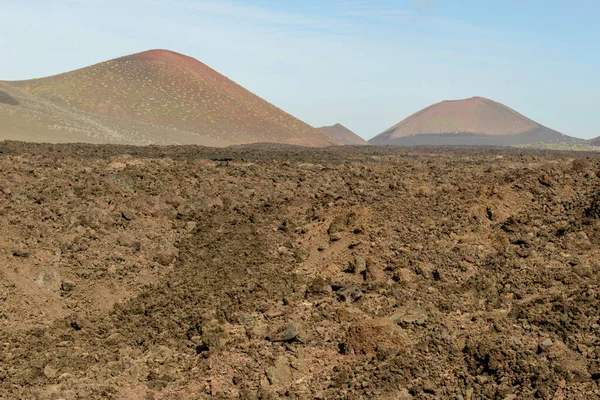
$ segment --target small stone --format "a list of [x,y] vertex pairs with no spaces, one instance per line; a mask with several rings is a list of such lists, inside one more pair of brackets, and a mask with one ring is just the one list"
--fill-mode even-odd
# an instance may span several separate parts
[[52,271],[44,271],[38,275],[35,281],[38,286],[44,289],[52,291],[58,291],[61,287],[61,281],[59,276],[56,272]]
[[282,307],[276,307],[268,310],[264,313],[265,317],[271,319],[283,316],[286,314],[286,310]]
[[295,258],[297,262],[303,262],[307,260],[309,258],[310,254],[308,250],[303,248],[299,248],[294,254],[294,258]]
[[58,370],[49,365],[46,365],[43,370],[43,374],[49,379],[55,379],[58,373]]
[[74,377],[72,374],[68,373],[63,373],[58,377],[58,381],[59,383],[70,379]]
[[282,246],[278,248],[277,251],[279,255],[286,256],[290,254],[290,252],[288,248],[284,246]]
[[484,385],[488,382],[489,378],[487,376],[483,375],[478,375],[476,378],[477,382],[482,385]]
[[66,280],[63,280],[61,283],[61,290],[65,292],[70,292],[75,289],[76,285],[74,282]]
[[538,390],[535,394],[535,398],[548,399],[550,398],[550,393],[548,389],[544,387],[543,387],[539,389]]
[[235,315],[234,320],[236,322],[243,325],[248,324],[253,321],[254,317],[251,314],[247,313],[243,313]]
[[424,309],[418,307],[412,308],[393,314],[390,318],[391,321],[401,326],[405,327],[411,324],[421,326],[425,326],[429,318],[428,312]]
[[188,221],[186,225],[186,231],[189,233],[193,232],[196,228],[197,227],[197,223],[194,221]]
[[117,241],[118,245],[125,247],[133,248],[138,251],[141,247],[141,243],[132,236],[127,234],[123,234],[118,237]]
[[118,161],[114,161],[110,163],[109,163],[107,167],[108,170],[121,170],[126,168],[127,166],[128,165],[123,162]]
[[135,216],[134,216],[133,212],[128,210],[125,210],[121,212],[121,216],[124,220],[129,221],[133,220]]
[[199,345],[203,344],[202,337],[198,335],[191,337],[190,340],[193,344],[198,345]]
[[341,233],[337,232],[330,235],[330,240],[331,242],[335,242],[341,240],[342,238],[342,237]]
[[409,283],[413,282],[415,277],[413,272],[410,269],[406,268],[400,268],[394,271],[393,279],[395,282],[404,283]]
[[274,342],[287,342],[295,340],[299,334],[299,326],[294,322],[290,322],[277,328],[274,333],[270,335],[270,340]]
[[559,382],[559,386],[561,389],[566,387],[566,382],[564,379]]
[[541,350],[545,350],[549,348],[553,345],[553,341],[549,338],[547,338],[541,343],[540,344],[540,348]]
[[436,393],[436,389],[434,383],[428,380],[423,383],[423,390],[425,393],[434,394]]
[[588,236],[585,232],[582,231],[577,233],[575,240],[575,245],[579,248],[583,250],[588,250],[592,248],[593,246]]
[[365,280],[369,282],[375,282],[384,283],[389,281],[389,278],[380,265],[369,263],[367,266],[365,273]]
[[521,257],[522,258],[528,258],[531,254],[531,250],[527,248],[523,247],[517,250],[517,255]]
[[412,396],[407,388],[402,388],[397,395],[397,399],[400,400],[412,400],[413,398],[413,396]]
[[164,249],[158,252],[155,256],[155,261],[164,266],[168,266],[169,265],[175,261],[179,254],[179,253],[178,249],[173,247],[174,248]]
[[202,325],[202,340],[204,344],[208,345],[210,349],[218,349],[222,348],[232,340],[229,334],[217,320],[211,320]]
[[270,384],[268,379],[265,375],[260,381],[260,388],[263,390],[267,391],[269,388]]
[[539,175],[538,179],[539,183],[540,183],[545,186],[552,186],[553,182],[549,175],[545,174],[547,173],[543,173]]
[[328,234],[331,236],[345,229],[346,225],[346,223],[345,219],[341,216],[336,216],[331,223],[328,228]]
[[0,181],[0,192],[1,192],[6,195],[10,195],[12,193],[8,186],[8,183],[3,181]]
[[355,258],[355,259],[350,262],[349,261],[348,267],[345,272],[356,274],[362,274],[366,272],[367,267],[367,263],[365,259],[361,258]]
[[586,172],[587,173],[592,172],[589,170],[590,166],[590,162],[586,159],[579,158],[574,160],[573,160],[571,164],[572,171],[578,173]]
[[466,391],[465,396],[465,400],[472,400],[474,392],[474,389],[472,388],[468,388]]
[[348,303],[352,303],[358,301],[363,295],[362,290],[358,287],[354,285],[349,287],[342,290],[338,293],[338,297],[340,301]]
[[268,380],[271,385],[282,384],[288,382],[292,380],[292,372],[288,358],[284,356],[277,359],[274,365],[266,371],[266,375]]
[[262,340],[269,336],[268,334],[269,328],[267,324],[257,324],[257,325],[250,327],[246,328],[246,333],[249,338],[254,339]]
[[323,294],[329,294],[333,292],[333,290],[331,286],[328,282],[321,278],[317,278],[312,281],[308,287],[304,291],[300,291],[300,293]]
[[346,336],[345,349],[351,354],[373,354],[377,351],[384,352],[391,354],[412,344],[410,339],[404,330],[386,318],[378,318],[376,319],[368,319],[352,324],[348,329]]
[[18,248],[13,250],[13,256],[17,257],[28,258],[30,257],[30,252],[27,251],[23,249]]

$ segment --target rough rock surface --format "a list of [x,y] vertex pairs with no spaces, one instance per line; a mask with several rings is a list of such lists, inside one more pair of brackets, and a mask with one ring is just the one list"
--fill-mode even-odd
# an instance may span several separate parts
[[[77,145],[38,145],[7,142],[0,146],[0,398],[80,399],[327,398],[368,399],[591,399],[600,397],[600,286],[600,222],[598,204],[600,158],[594,155],[500,150],[356,148],[314,149],[254,146],[219,149],[192,147],[128,147]],[[586,168],[573,168],[573,159],[584,157]]]

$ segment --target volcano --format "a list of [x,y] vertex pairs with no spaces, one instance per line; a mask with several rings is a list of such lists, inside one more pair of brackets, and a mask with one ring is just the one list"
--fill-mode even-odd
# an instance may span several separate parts
[[[223,145],[268,142],[316,147],[338,144],[311,126],[297,119],[257,96],[194,58],[166,50],[152,50],[119,58],[74,71],[45,78],[22,81],[1,82],[5,98],[13,100],[0,103],[0,118],[12,137],[1,137],[19,140],[19,134],[29,137],[31,132],[20,132],[20,126],[44,132],[37,136],[43,141],[70,141],[144,144],[192,144]],[[78,128],[73,130],[69,117],[77,120]],[[60,121],[56,121],[57,106],[62,116]],[[61,132],[61,126],[72,128]]]
[[375,145],[387,145],[406,146],[429,145],[512,146],[518,145],[536,143],[550,144],[555,143],[576,143],[582,141],[546,127],[526,117],[514,110],[500,103],[481,97],[475,97],[461,100],[444,101],[428,107],[414,114],[368,141]]
[[332,126],[326,126],[318,128],[317,129],[338,142],[343,145],[368,145],[369,143],[353,132],[341,124],[338,123]]

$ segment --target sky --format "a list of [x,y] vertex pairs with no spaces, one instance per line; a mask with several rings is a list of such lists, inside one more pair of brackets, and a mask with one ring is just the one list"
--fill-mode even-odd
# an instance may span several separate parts
[[599,106],[600,102],[600,1],[594,0],[243,0],[0,0],[0,80],[30,79],[64,72],[121,56],[155,48],[170,49],[196,58],[282,109],[314,126],[341,123],[367,140],[422,108],[443,100],[482,96],[501,102],[540,123],[569,135],[585,138],[600,136]]

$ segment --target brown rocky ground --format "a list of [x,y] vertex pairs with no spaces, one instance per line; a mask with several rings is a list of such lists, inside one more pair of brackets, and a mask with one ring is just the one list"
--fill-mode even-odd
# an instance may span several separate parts
[[217,149],[194,147],[131,147],[80,145],[42,145],[0,142],[0,398],[57,399],[347,398],[416,399],[600,399],[599,296],[600,159],[595,155],[525,151],[362,148],[309,149],[257,146]]

